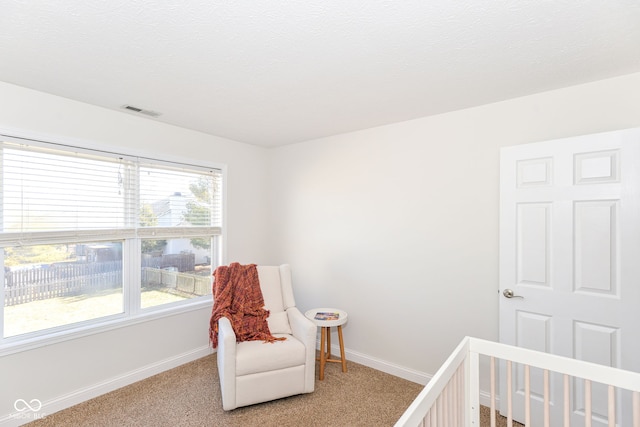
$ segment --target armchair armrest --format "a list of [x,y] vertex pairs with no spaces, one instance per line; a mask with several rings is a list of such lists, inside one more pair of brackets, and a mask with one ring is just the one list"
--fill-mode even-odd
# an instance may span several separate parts
[[236,374],[235,370],[236,348],[236,336],[234,332],[229,319],[225,317],[218,319],[218,336],[217,359],[218,370],[220,379],[223,405],[224,411],[236,408]]
[[218,321],[218,329],[219,327],[218,336],[218,347],[224,346],[228,347],[232,342],[234,351],[235,351],[236,336],[230,321],[227,317],[221,317]]
[[303,315],[296,306],[286,309],[293,336],[302,342],[306,348],[305,365],[305,393],[313,392],[315,387],[315,373],[316,351],[316,347],[317,325]]
[[315,351],[316,344],[317,328],[314,323],[303,315],[297,307],[291,307],[286,310],[293,336],[304,343],[307,348],[309,343]]

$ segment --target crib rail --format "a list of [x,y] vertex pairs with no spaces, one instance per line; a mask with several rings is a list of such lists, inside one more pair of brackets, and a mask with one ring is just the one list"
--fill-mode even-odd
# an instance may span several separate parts
[[[486,357],[489,362],[489,404],[491,416],[491,427],[496,426],[497,400],[497,379],[498,363],[506,363],[506,378],[503,383],[507,388],[507,402],[502,402],[508,426],[513,426],[513,406],[511,389],[513,382],[512,373],[516,364],[523,366],[524,388],[524,421],[526,427],[532,426],[532,414],[536,416],[536,425],[552,426],[550,373],[562,375],[562,395],[558,400],[557,409],[562,409],[562,427],[571,427],[571,381],[581,381],[584,398],[582,413],[585,427],[592,427],[595,419],[597,424],[610,426],[625,425],[640,427],[640,374],[578,360],[483,340],[467,337],[462,341],[397,422],[395,427],[464,427],[480,427],[480,390],[479,381],[480,357]],[[531,390],[531,368],[541,370],[543,379],[541,403],[542,413],[533,414]],[[592,390],[592,384],[604,384],[606,388],[606,419],[597,419],[592,412],[594,396]],[[631,395],[629,405],[620,405],[618,390],[624,390]],[[622,408],[624,419],[617,419],[617,408]]]

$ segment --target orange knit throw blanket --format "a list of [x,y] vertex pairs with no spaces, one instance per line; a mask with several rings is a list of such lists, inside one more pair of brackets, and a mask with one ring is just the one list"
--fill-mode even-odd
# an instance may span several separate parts
[[272,336],[268,327],[267,318],[270,312],[264,308],[264,300],[260,287],[256,264],[242,265],[238,263],[233,263],[228,266],[220,266],[213,273],[214,278],[213,291],[214,304],[210,321],[210,341],[215,349],[218,344],[218,320],[222,317],[227,317],[230,321],[236,336],[236,342],[255,340],[263,340],[267,342],[285,339]]

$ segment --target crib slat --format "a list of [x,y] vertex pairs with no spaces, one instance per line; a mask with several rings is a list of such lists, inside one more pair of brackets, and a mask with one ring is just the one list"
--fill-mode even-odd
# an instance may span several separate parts
[[509,359],[507,362],[507,427],[513,427],[513,423],[512,404],[513,406],[512,397],[512,363]]
[[459,423],[459,403],[461,399],[461,396],[459,388],[459,368],[454,374],[452,380],[453,394],[452,392],[453,400],[452,404],[453,418],[453,425],[458,427]]
[[615,388],[609,384],[608,391],[608,427],[615,427],[616,416],[615,405]]
[[457,371],[453,376],[450,384],[451,390],[451,395],[450,393],[451,399],[450,406],[451,418],[452,426],[457,426],[457,401],[458,397],[457,382]]
[[591,381],[589,380],[584,380],[585,402],[585,427],[592,427],[592,406],[591,397],[592,399]]
[[459,412],[460,426],[464,426],[465,420],[465,413],[466,411],[464,403],[465,403],[465,374],[466,376],[465,369],[465,365],[461,363],[459,370],[459,374],[458,381],[460,392],[459,408]]
[[432,414],[432,423],[433,427],[438,427],[440,426],[439,422],[438,405],[438,400],[436,400],[431,410]]
[[464,402],[465,400],[464,395],[465,391],[464,386],[464,381],[465,377],[464,370],[462,365],[458,373],[458,387],[459,391],[458,406],[458,420],[459,426],[464,426],[464,421],[465,423],[464,417],[465,413]]
[[450,417],[452,426],[457,426],[458,424],[457,418],[458,408],[458,404],[460,397],[458,386],[458,382],[459,368],[452,375],[448,386],[450,389]]
[[531,415],[530,392],[530,365],[524,365],[524,370],[525,392],[525,427],[531,427]]
[[492,356],[490,359],[490,376],[491,380],[490,385],[490,417],[491,423],[490,427],[496,427],[496,387],[495,370],[496,372],[495,365],[495,357]]
[[465,409],[464,405],[465,399],[464,395],[465,393],[465,375],[464,370],[462,365],[458,377],[458,382],[459,392],[460,396],[458,400],[458,417],[460,426],[464,426],[465,422]]
[[442,413],[443,423],[446,427],[450,425],[450,419],[449,417],[450,413],[449,409],[450,403],[450,382],[444,389],[442,393],[442,398],[443,402]]
[[544,427],[550,427],[550,391],[549,374],[549,370],[544,370],[544,385],[543,383],[544,391]]
[[451,379],[451,383],[449,385],[449,420],[452,426],[456,426],[456,387],[455,376]]
[[564,423],[564,427],[570,427],[570,388],[569,375],[565,374],[563,376],[563,387],[564,401],[563,405]]
[[635,391],[632,393],[633,407],[633,427],[640,427],[640,392]]
[[452,379],[450,387],[451,387],[451,391],[450,398],[451,400],[450,405],[450,409],[452,426],[457,426],[456,414],[457,412],[457,404],[456,404],[458,396],[457,383],[457,378],[455,373]]
[[429,426],[432,427],[437,427],[437,409],[435,405],[431,408],[430,413],[430,419]]

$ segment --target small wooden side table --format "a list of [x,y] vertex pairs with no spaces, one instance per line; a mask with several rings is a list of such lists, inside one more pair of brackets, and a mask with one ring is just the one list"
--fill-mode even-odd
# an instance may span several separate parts
[[[314,322],[317,326],[321,328],[320,351],[320,357],[316,360],[320,361],[319,381],[324,379],[324,371],[326,362],[342,363],[342,372],[347,372],[347,370],[342,331],[342,325],[347,322],[347,312],[334,308],[315,308],[305,312],[305,316]],[[331,347],[330,328],[336,325],[339,339],[341,359],[333,359],[331,355]]]

